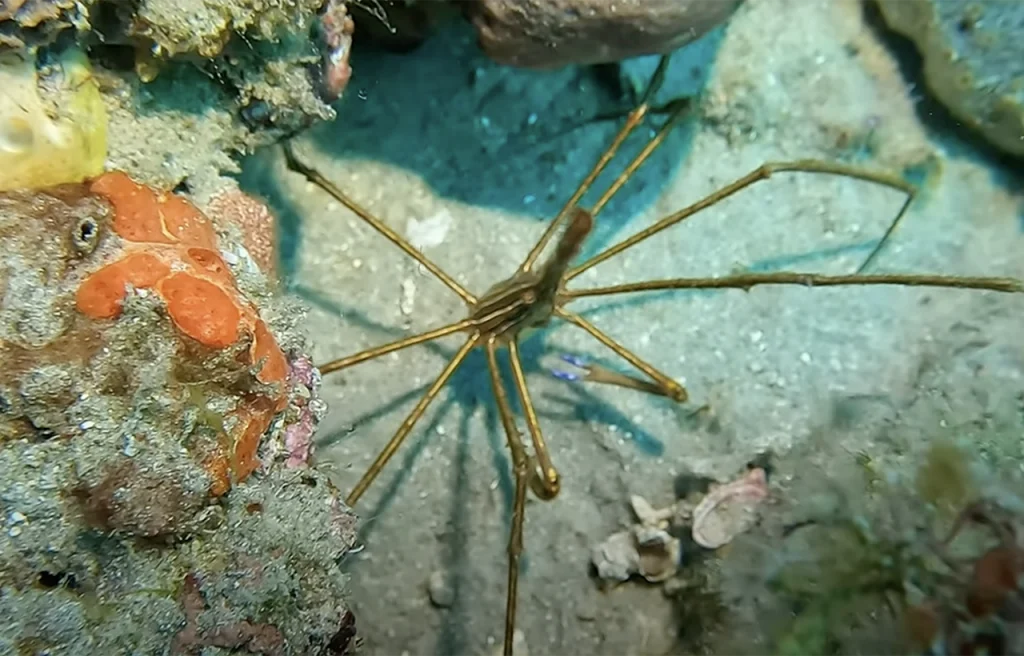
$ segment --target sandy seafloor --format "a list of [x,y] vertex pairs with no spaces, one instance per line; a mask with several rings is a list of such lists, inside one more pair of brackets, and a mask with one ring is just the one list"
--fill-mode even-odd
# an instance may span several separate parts
[[[834,459],[860,451],[892,463],[934,432],[969,424],[989,451],[1009,462],[1020,456],[1024,299],[988,293],[890,288],[852,289],[761,288],[744,292],[654,294],[630,303],[580,303],[592,321],[688,387],[692,402],[683,409],[638,393],[568,384],[545,373],[564,351],[618,362],[578,330],[557,324],[524,345],[530,387],[564,485],[554,503],[529,502],[519,618],[531,654],[659,654],[679,651],[673,609],[656,586],[628,584],[603,594],[588,576],[590,547],[629,523],[628,495],[641,494],[657,505],[671,502],[674,476],[688,470],[727,480],[760,450],[772,449],[780,458],[776,495],[800,494],[799,476],[828,478]],[[812,157],[848,160],[897,171],[937,154],[942,164],[875,269],[1024,277],[1021,183],[975,143],[951,132],[852,0],[748,0],[727,27],[677,56],[666,94],[696,92],[707,73],[703,111],[679,131],[601,217],[591,252],[698,198],[766,161]],[[439,32],[418,51],[405,55],[355,52],[354,76],[335,124],[320,126],[296,142],[301,156],[395,228],[418,239],[427,255],[478,294],[511,272],[613,134],[619,122],[587,120],[625,106],[592,70],[520,71],[494,66],[477,51],[471,31]],[[364,550],[351,558],[352,601],[366,654],[487,654],[500,647],[505,594],[505,550],[512,488],[509,461],[481,353],[464,366],[357,508],[364,522]],[[250,162],[247,182],[272,198],[286,228],[284,252],[288,286],[311,305],[308,326],[320,362],[452,321],[465,311],[457,298],[380,237],[283,164],[277,152]],[[675,275],[717,275],[744,266],[850,273],[867,253],[903,200],[899,194],[861,181],[783,173],[579,278],[579,286]],[[324,394],[331,408],[320,437],[319,458],[345,490],[351,487],[458,345],[450,339],[383,358],[326,378]],[[454,588],[454,604],[444,609],[431,605],[426,583],[433,572],[444,572]],[[756,591],[733,582],[725,601],[739,609]],[[713,406],[717,422],[689,421],[686,413],[705,402]],[[624,69],[640,83],[653,62],[644,60]]]

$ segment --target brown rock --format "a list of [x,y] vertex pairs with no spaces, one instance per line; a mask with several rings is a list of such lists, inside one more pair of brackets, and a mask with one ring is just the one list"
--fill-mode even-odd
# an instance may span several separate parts
[[571,64],[590,64],[612,62],[636,56],[671,52],[698,38],[727,19],[743,0],[477,0],[466,10],[477,30],[481,48],[498,63],[529,68],[553,68]]

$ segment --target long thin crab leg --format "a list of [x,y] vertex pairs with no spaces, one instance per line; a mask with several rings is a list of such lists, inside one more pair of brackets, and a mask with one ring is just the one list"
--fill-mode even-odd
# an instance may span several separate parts
[[644,120],[650,109],[650,102],[658,89],[663,83],[671,55],[665,55],[661,58],[643,99],[641,103],[629,113],[625,122],[609,146],[602,154],[590,172],[583,180],[555,218],[550,222],[542,235],[519,267],[519,273],[531,270],[543,250],[569,214],[570,210],[577,205],[582,196],[589,190],[597,178],[604,170],[627,138]]
[[561,318],[579,327],[652,379],[664,390],[664,395],[680,403],[685,402],[688,398],[688,394],[683,387],[666,375],[644,361],[612,338],[602,332],[595,326],[577,314],[560,307],[555,310],[555,314]]
[[438,279],[470,305],[476,302],[476,297],[469,292],[404,238],[350,198],[321,174],[299,160],[294,152],[290,141],[285,141],[283,147],[287,164],[293,170],[301,174],[325,191],[367,223],[383,236],[428,270]]
[[592,216],[596,217],[612,198],[633,176],[675,128],[685,115],[689,105],[688,98],[676,102],[672,109],[669,117],[658,131],[613,182],[590,210]]
[[533,445],[536,465],[530,479],[532,489],[537,496],[544,500],[550,500],[557,496],[560,489],[560,482],[559,475],[551,460],[549,450],[547,446],[528,390],[520,356],[519,348],[516,341],[511,341],[508,346],[515,384],[524,412],[526,421]]
[[563,298],[572,299],[648,291],[694,289],[739,289],[746,290],[759,285],[798,285],[810,287],[838,286],[885,285],[937,287],[993,291],[1005,293],[1024,293],[1024,281],[1011,278],[987,277],[964,277],[917,274],[871,274],[825,275],[783,271],[785,272],[740,274],[720,277],[663,279],[568,291],[563,292]]
[[741,178],[683,209],[661,219],[654,224],[574,267],[567,272],[566,282],[599,264],[703,210],[756,183],[768,179],[774,174],[782,172],[801,172],[840,175],[889,187],[903,192],[908,195],[896,218],[890,225],[893,226],[901,220],[916,193],[916,188],[897,176],[838,163],[833,163],[815,160],[799,160],[790,162],[767,163]]
[[519,309],[524,302],[522,298],[511,302],[499,307],[492,312],[481,317],[470,317],[444,326],[378,346],[369,348],[353,355],[331,361],[318,367],[322,374],[332,373],[378,357],[422,343],[431,341],[458,332],[472,328],[482,323],[490,322],[512,314]]
[[471,317],[463,320],[438,328],[394,341],[390,343],[370,348],[356,354],[331,361],[318,367],[322,374],[332,373],[381,356],[419,344],[437,339],[451,334],[465,330],[473,326],[475,322]]
[[883,248],[904,218],[917,193],[917,188],[908,183],[906,188],[902,191],[910,190],[904,203],[883,234],[872,250],[857,269],[856,273],[862,273],[867,270],[881,252]]
[[520,557],[523,550],[523,527],[525,515],[525,504],[529,473],[529,466],[526,452],[519,432],[516,426],[507,394],[500,378],[496,350],[496,340],[492,338],[486,344],[489,371],[494,394],[512,458],[515,481],[515,493],[510,533],[507,551],[508,557],[507,590],[505,627],[503,651],[504,656],[512,656],[516,614]]
[[472,335],[463,345],[426,392],[421,398],[394,435],[349,494],[346,500],[347,505],[354,506],[358,500],[375,479],[386,464],[394,454],[422,416],[429,405],[469,354],[472,349],[477,346],[481,339],[480,335]]
[[578,368],[582,373],[560,370],[552,370],[552,374],[557,378],[568,381],[585,381],[636,390],[658,396],[668,396],[668,392],[661,386],[654,382],[637,378],[629,375],[614,371],[600,365],[589,363],[584,359],[575,356],[563,355],[561,359]]

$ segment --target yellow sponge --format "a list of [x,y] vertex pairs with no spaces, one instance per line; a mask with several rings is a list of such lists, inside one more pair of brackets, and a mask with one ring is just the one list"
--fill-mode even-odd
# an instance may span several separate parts
[[0,142],[0,191],[22,188],[35,188],[78,181],[97,175],[103,171],[107,150],[107,113],[98,85],[92,76],[88,60],[80,50],[70,49],[61,55],[42,85],[37,72],[35,58],[23,53],[5,53],[0,56]]

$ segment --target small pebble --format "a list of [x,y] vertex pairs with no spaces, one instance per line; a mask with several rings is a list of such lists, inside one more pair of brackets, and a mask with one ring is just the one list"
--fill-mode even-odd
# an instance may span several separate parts
[[597,607],[590,598],[581,602],[576,609],[576,617],[581,621],[589,622],[597,619]]
[[428,591],[431,603],[438,608],[448,608],[454,603],[455,597],[455,592],[445,572],[441,570],[436,570],[431,574],[428,584]]
[[407,317],[412,314],[414,307],[414,303],[416,288],[414,281],[411,279],[406,279],[401,282],[401,299],[399,305],[400,312]]
[[[513,636],[513,641],[512,650],[513,656],[529,656],[529,650],[526,642],[525,633],[520,629],[515,629]],[[501,655],[503,648],[503,641],[492,636],[488,636],[487,641],[489,646],[497,646],[493,652],[494,656]]]
[[129,434],[124,436],[124,445],[122,451],[123,454],[128,457],[133,457],[137,454],[139,450],[137,441],[133,435]]

